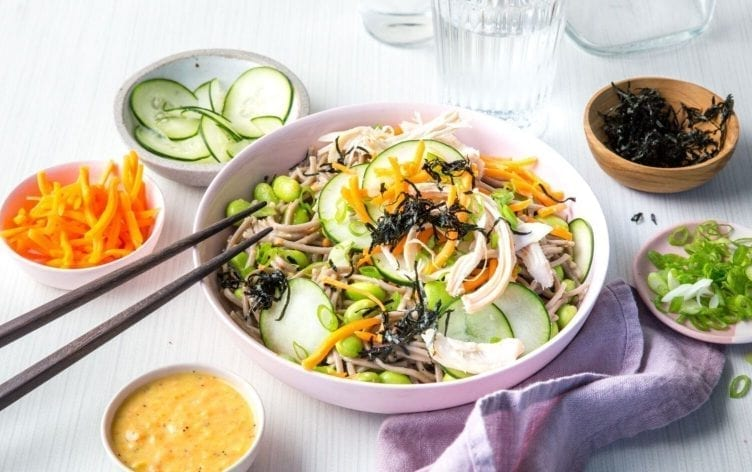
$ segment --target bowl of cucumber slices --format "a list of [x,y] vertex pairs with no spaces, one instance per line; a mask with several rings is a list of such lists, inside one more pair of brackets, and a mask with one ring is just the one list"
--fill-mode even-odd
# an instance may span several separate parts
[[263,240],[202,281],[203,290],[228,333],[250,359],[278,379],[316,399],[356,410],[383,413],[427,411],[465,404],[501,388],[517,385],[554,359],[581,329],[604,283],[609,255],[608,231],[601,207],[589,186],[564,157],[538,139],[488,115],[441,105],[410,103],[371,103],[328,110],[299,119],[237,154],[206,189],[193,225],[197,231],[260,200],[267,205],[225,234],[193,249],[194,265],[201,264],[265,227],[274,229]]
[[309,97],[301,81],[285,66],[270,58],[250,52],[225,49],[208,49],[183,52],[167,57],[147,66],[133,75],[122,85],[115,99],[114,110],[117,128],[126,144],[139,152],[146,166],[163,177],[192,186],[207,186],[221,168],[245,147],[309,112]]

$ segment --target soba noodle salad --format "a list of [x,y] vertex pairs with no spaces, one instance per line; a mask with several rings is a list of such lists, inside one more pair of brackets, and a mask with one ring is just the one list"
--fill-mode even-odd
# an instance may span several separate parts
[[592,230],[586,221],[572,218],[571,203],[577,198],[551,186],[534,172],[538,161],[534,156],[487,156],[457,138],[454,132],[469,125],[453,110],[424,123],[419,116],[399,124],[374,124],[325,134],[312,147],[303,161],[286,174],[268,177],[254,187],[252,197],[228,203],[228,215],[260,200],[268,204],[244,220],[227,242],[230,246],[267,226],[274,229],[263,241],[235,258],[218,272],[219,286],[233,307],[232,316],[252,336],[274,352],[308,369],[349,379],[387,383],[424,383],[445,381],[501,368],[548,342],[572,319],[587,287],[585,282],[592,255]]

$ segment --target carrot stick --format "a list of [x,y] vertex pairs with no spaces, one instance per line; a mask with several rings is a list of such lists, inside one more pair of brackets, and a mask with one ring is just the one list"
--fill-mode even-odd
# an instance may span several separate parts
[[330,334],[326,339],[314,352],[301,362],[302,366],[307,370],[311,370],[323,360],[339,341],[353,334],[357,331],[362,331],[372,327],[381,323],[381,319],[377,316],[372,318],[367,318],[351,322],[339,328]]
[[495,271],[498,265],[498,259],[489,259],[487,264],[478,275],[471,279],[466,279],[463,283],[463,288],[466,293],[472,292],[485,283]]

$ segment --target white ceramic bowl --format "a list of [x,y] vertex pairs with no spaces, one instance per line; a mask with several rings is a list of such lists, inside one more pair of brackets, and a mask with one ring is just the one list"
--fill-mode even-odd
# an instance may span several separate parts
[[[597,199],[586,182],[562,156],[538,139],[488,115],[460,110],[473,127],[456,132],[458,139],[486,154],[506,156],[536,156],[540,159],[535,171],[569,196],[576,196],[576,202],[572,203],[574,217],[585,217],[591,225],[595,236],[594,258],[588,277],[590,286],[575,317],[560,333],[545,345],[506,368],[450,382],[418,385],[390,385],[353,381],[307,371],[300,366],[283,359],[247,335],[228,314],[229,307],[218,290],[216,277],[207,277],[202,283],[204,291],[230,336],[249,357],[272,375],[298,390],[323,401],[353,409],[381,413],[392,413],[434,410],[471,402],[498,389],[514,386],[546,365],[566,347],[583,325],[603,285],[609,258],[609,242],[605,219]],[[225,207],[230,200],[243,196],[264,176],[285,172],[305,155],[308,148],[317,145],[318,138],[328,132],[347,129],[353,126],[400,122],[412,118],[415,111],[420,112],[426,121],[449,109],[445,106],[408,103],[375,103],[343,107],[318,113],[297,121],[267,137],[263,138],[234,158],[209,186],[198,208],[194,229],[198,230],[224,217]],[[226,241],[215,238],[194,249],[194,262],[197,266],[222,251]]]
[[252,386],[241,377],[231,372],[206,365],[189,363],[191,364],[179,364],[162,367],[140,376],[130,382],[119,391],[108,404],[100,424],[100,436],[107,454],[121,471],[130,471],[118,458],[112,447],[111,428],[114,416],[122,402],[138,388],[157,379],[176,373],[196,371],[213,375],[226,381],[239,392],[248,404],[251,410],[255,424],[255,437],[248,451],[230,467],[224,472],[244,472],[248,470],[258,454],[264,431],[265,421],[264,409],[260,397]]
[[[27,259],[15,252],[7,243],[4,238],[0,238],[0,249],[8,254],[10,258],[17,262],[21,269],[30,276],[43,284],[53,287],[68,290],[74,289],[127,265],[153,252],[156,246],[165,222],[165,204],[163,195],[155,182],[145,174],[142,179],[145,185],[147,202],[150,208],[160,208],[150,235],[141,246],[126,256],[104,264],[86,268],[64,269],[47,266]],[[0,210],[0,224],[4,228],[7,222],[23,207],[28,205],[27,195],[38,195],[37,177],[35,173],[25,179],[7,195]],[[49,181],[58,181],[65,184],[75,181],[79,175],[79,168],[85,165],[89,167],[91,181],[98,180],[105,170],[109,161],[75,161],[44,169]]]
[[150,169],[168,179],[192,186],[206,187],[224,165],[220,163],[194,163],[177,161],[154,154],[142,147],[134,138],[134,128],[138,123],[129,106],[129,99],[132,89],[139,83],[147,79],[160,78],[172,79],[193,90],[203,83],[214,78],[218,78],[226,90],[241,73],[253,67],[265,65],[271,66],[284,73],[290,80],[294,89],[293,101],[288,122],[308,114],[310,105],[307,91],[298,77],[284,65],[270,58],[250,52],[226,49],[206,49],[188,51],[169,56],[147,66],[134,74],[119,89],[114,102],[114,112],[117,129],[127,146],[138,151],[144,162]]

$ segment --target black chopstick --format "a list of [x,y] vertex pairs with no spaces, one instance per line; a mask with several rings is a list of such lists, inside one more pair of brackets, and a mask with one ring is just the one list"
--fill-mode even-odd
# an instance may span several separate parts
[[172,282],[135,304],[109,319],[63,347],[6,381],[0,385],[0,411],[37,387],[145,317],[149,314],[169,301],[192,285],[216,270],[235,256],[257,242],[273,230],[267,227],[245,240]]
[[124,267],[71,291],[32,310],[0,325],[0,348],[58,318],[62,315],[78,307],[168,259],[188,248],[230,226],[263,207],[266,202],[260,202],[243,211],[239,212],[170,245],[161,251],[147,256]]

